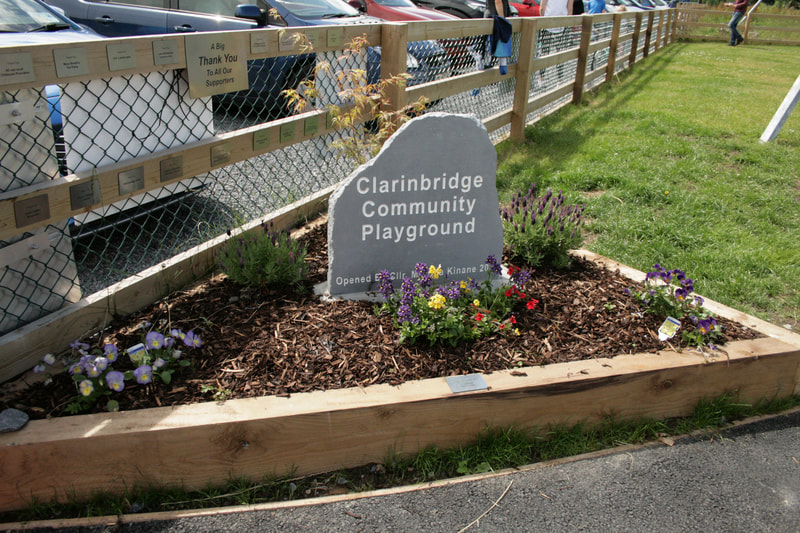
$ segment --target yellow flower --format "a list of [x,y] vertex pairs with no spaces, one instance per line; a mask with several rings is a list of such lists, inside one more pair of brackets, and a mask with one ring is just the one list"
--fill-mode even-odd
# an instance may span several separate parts
[[432,264],[429,268],[429,273],[433,279],[438,279],[441,275],[443,271],[442,270],[441,265],[438,265],[438,267],[434,267]]
[[475,307],[479,307],[480,305],[480,301],[477,299],[476,298],[473,302],[473,304]]
[[520,334],[520,332],[518,328],[517,329],[516,327],[514,331],[515,335],[519,336]]
[[431,296],[428,302],[428,306],[433,309],[438,310],[443,308],[445,304],[446,300],[444,296],[440,294],[436,294]]

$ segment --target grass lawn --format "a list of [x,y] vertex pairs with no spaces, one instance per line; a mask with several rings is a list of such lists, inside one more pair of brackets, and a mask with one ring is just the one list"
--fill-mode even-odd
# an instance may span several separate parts
[[507,141],[499,145],[498,186],[502,202],[508,201],[513,191],[535,183],[539,189],[562,190],[571,201],[588,205],[585,248],[647,272],[656,262],[669,269],[680,268],[695,280],[697,293],[781,325],[797,328],[800,302],[800,109],[793,112],[774,141],[762,144],[760,137],[800,73],[800,54],[797,47],[746,45],[733,48],[720,43],[676,43],[655,54],[613,83],[587,96],[581,105],[568,107],[526,128],[526,143],[517,144]]

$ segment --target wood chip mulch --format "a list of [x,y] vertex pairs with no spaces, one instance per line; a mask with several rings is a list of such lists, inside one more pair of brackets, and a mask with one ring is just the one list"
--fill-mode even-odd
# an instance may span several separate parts
[[[325,280],[327,269],[327,228],[322,224],[300,237],[307,242],[312,276],[302,297],[290,292],[241,288],[220,274],[174,293],[141,312],[115,321],[102,333],[84,341],[95,346],[114,341],[121,349],[142,342],[144,332],[136,326],[148,322],[165,334],[171,327],[195,331],[204,341],[200,350],[184,350],[194,364],[178,372],[169,386],[159,382],[145,386],[128,385],[123,393],[115,396],[124,410],[210,401],[214,391],[229,391],[229,399],[367,386],[380,383],[396,385],[410,380],[473,373],[488,373],[499,370],[631,353],[654,352],[668,347],[657,339],[656,331],[664,319],[641,313],[626,290],[635,286],[629,279],[579,259],[567,271],[537,271],[523,291],[541,302],[536,311],[521,310],[517,316],[520,335],[498,335],[467,345],[430,347],[398,343],[398,335],[389,316],[375,316],[373,303],[344,301],[324,302],[313,296],[313,285]],[[32,418],[65,415],[64,406],[77,391],[69,376],[61,372],[48,386],[38,382],[25,389],[14,383],[0,385],[0,408],[13,407],[26,411]],[[724,341],[759,337],[759,333],[722,319]],[[114,368],[125,370],[122,356]]]

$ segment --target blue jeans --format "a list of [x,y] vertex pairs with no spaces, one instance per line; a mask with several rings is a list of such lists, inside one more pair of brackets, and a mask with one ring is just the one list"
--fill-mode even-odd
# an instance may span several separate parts
[[731,31],[731,39],[730,44],[735,45],[744,39],[737,29],[737,25],[744,16],[744,13],[739,11],[734,11],[731,19],[728,25]]

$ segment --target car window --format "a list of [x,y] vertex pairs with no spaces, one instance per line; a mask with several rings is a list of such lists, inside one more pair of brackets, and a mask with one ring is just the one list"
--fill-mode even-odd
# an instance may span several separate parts
[[34,2],[25,2],[14,0],[0,0],[0,9],[3,14],[0,20],[0,31],[5,32],[27,32],[33,30],[52,24],[62,24],[66,22],[46,8]]
[[262,0],[178,0],[178,9],[184,11],[189,11],[208,14],[233,17],[237,5],[244,4],[255,4],[260,8],[266,10],[268,5]]
[[108,3],[126,4],[131,5],[142,6],[146,7],[167,8],[168,0],[118,0],[108,0],[107,4]]
[[340,16],[358,16],[359,12],[347,4],[342,0],[273,0],[278,4],[293,14],[301,18],[320,18]]

